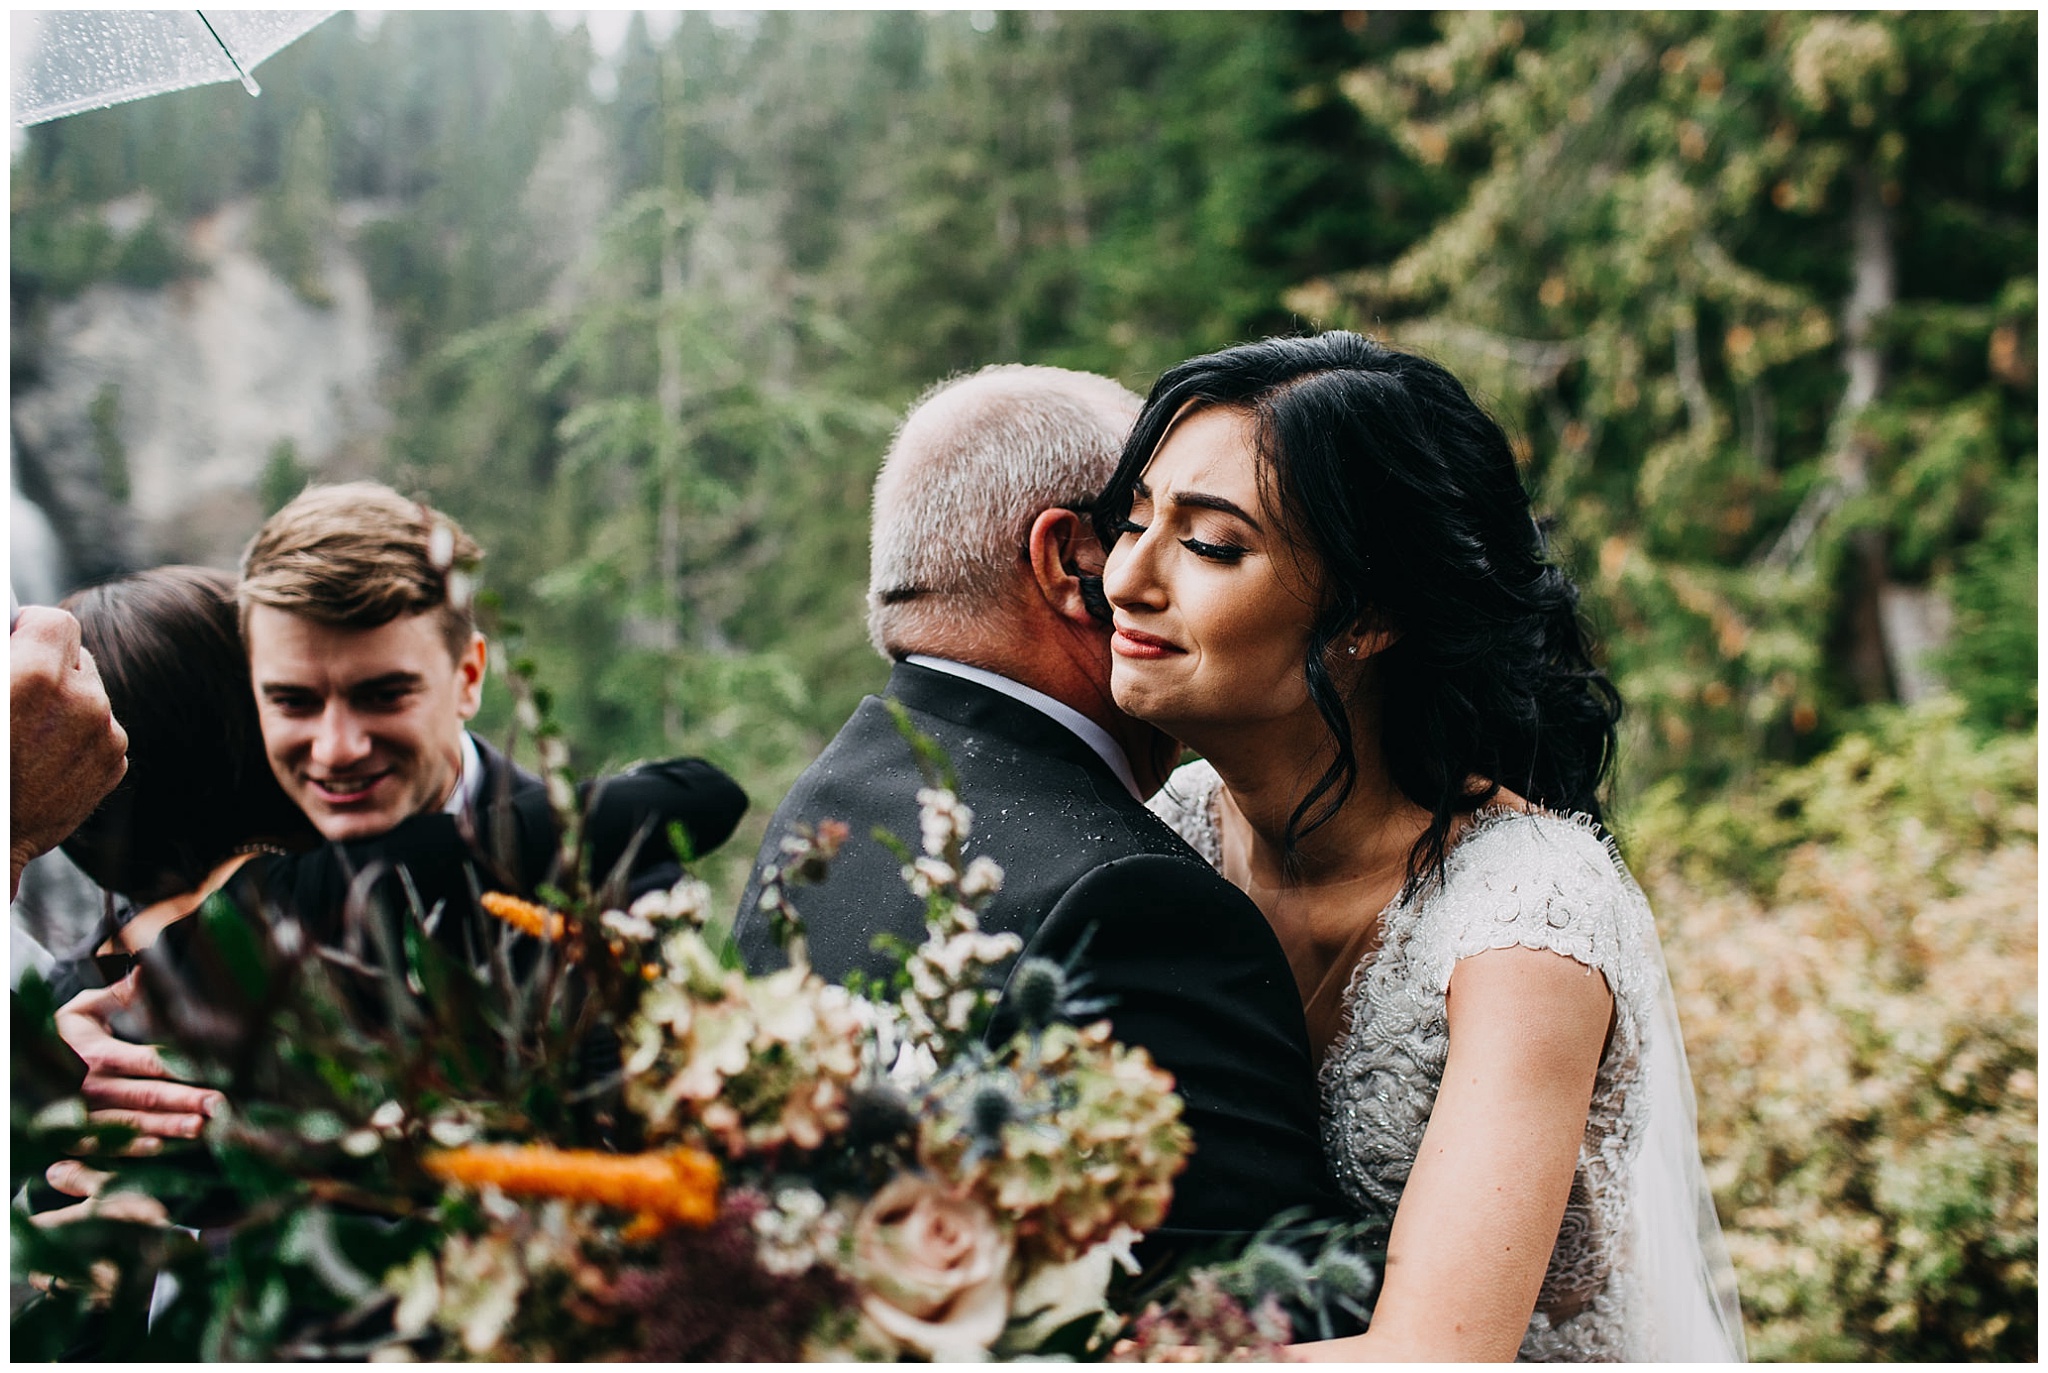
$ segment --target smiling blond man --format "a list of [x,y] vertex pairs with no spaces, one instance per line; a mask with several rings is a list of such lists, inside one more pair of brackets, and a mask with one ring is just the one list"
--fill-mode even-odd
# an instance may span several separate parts
[[[511,813],[518,802],[545,795],[542,783],[466,732],[480,703],[487,648],[474,623],[465,590],[482,551],[455,521],[378,483],[312,486],[265,522],[245,552],[237,599],[266,755],[279,784],[331,845],[306,859],[259,860],[236,872],[225,890],[242,906],[296,915],[323,942],[338,937],[345,892],[357,872],[403,867],[413,892],[460,896],[471,863],[490,873],[492,853],[512,846],[491,841],[494,810],[516,822],[500,829],[541,832],[538,822]],[[83,1094],[99,1116],[157,1136],[195,1138],[223,1100],[218,1092],[176,1080],[154,1046],[123,1043],[110,1022],[138,993],[133,978],[79,995],[58,1017],[60,1033],[89,1067]],[[463,937],[461,918],[441,922],[451,936]],[[53,1186],[76,1191],[53,1171]]]
[[311,487],[266,522],[245,553],[238,601],[266,752],[280,785],[329,841],[374,838],[414,814],[459,810],[481,795],[488,760],[465,726],[480,706],[487,647],[474,622],[464,587],[481,551],[453,520],[374,482]]
[[[275,777],[328,843],[304,853],[259,855],[235,871],[220,891],[240,909],[295,921],[316,943],[338,944],[352,906],[395,921],[409,907],[438,913],[433,938],[476,967],[503,930],[483,916],[473,893],[493,889],[528,895],[555,875],[561,840],[545,784],[466,730],[480,703],[488,650],[471,612],[469,588],[482,551],[452,518],[377,483],[358,482],[309,488],[265,523],[245,551],[236,599],[265,752]],[[683,826],[697,852],[709,852],[731,833],[746,805],[746,795],[723,772],[700,758],[646,763],[584,790],[583,840],[593,874],[610,874],[631,894],[667,887],[682,874],[665,845],[642,842],[671,822]],[[88,1069],[80,1090],[95,1119],[129,1126],[148,1136],[193,1139],[226,1103],[220,1091],[178,1080],[157,1047],[121,1040],[112,1024],[139,994],[133,974],[110,986],[82,992],[57,1014],[58,1031]],[[87,1195],[98,1175],[60,1162],[47,1177],[60,1193]],[[601,1069],[608,1046],[595,1042],[593,1062]]]
[[[560,838],[544,784],[466,729],[480,705],[488,650],[471,614],[469,587],[483,552],[452,518],[376,482],[312,486],[267,521],[246,549],[236,598],[266,756],[281,786],[328,843],[306,854],[260,856],[236,871],[222,890],[240,908],[294,918],[319,943],[341,940],[346,907],[365,898],[393,918],[410,904],[441,913],[435,938],[475,964],[496,930],[473,902],[476,889],[527,893],[552,876]],[[631,892],[668,886],[681,873],[664,845],[641,842],[671,821],[682,825],[701,854],[725,840],[746,807],[746,796],[723,772],[702,759],[680,758],[644,764],[586,791],[585,841],[594,874],[628,863]],[[59,1016],[60,1032],[89,1067],[83,1095],[101,1117],[166,1137],[194,1137],[221,1101],[216,1091],[175,1081],[155,1048],[120,1042],[108,1025],[137,995],[133,978],[82,994]],[[358,891],[358,876],[373,873],[374,885]]]

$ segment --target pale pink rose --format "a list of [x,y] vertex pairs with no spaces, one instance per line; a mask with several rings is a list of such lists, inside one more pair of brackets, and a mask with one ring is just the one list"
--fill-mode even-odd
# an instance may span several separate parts
[[892,1181],[869,1202],[855,1225],[853,1261],[866,1315],[893,1338],[933,1358],[953,1360],[980,1358],[1003,1330],[1009,1311],[1008,1272],[1013,1243],[981,1202],[954,1194],[932,1179],[906,1176]]

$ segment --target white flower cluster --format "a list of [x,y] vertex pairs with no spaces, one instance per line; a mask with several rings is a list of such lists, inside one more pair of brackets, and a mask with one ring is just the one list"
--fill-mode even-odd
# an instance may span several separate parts
[[952,866],[939,858],[920,857],[901,869],[902,879],[915,896],[923,898],[952,886],[959,877]]
[[971,977],[978,979],[978,972],[971,972],[970,965],[992,965],[1018,951],[1022,945],[1021,937],[1014,933],[984,934],[969,923],[953,933],[942,937],[936,934],[919,949],[909,968],[913,981],[922,994],[935,996]]
[[976,901],[996,893],[1001,888],[1004,878],[1003,869],[988,855],[979,855],[970,861],[960,879],[959,888],[960,896],[969,901]]
[[751,1224],[756,1236],[756,1254],[765,1270],[781,1276],[795,1276],[820,1263],[830,1263],[841,1248],[853,1218],[848,1206],[830,1207],[824,1197],[808,1187],[788,1187],[775,1192],[769,1204],[754,1216]]
[[387,1100],[372,1113],[366,1125],[348,1133],[340,1141],[342,1149],[352,1157],[366,1157],[378,1151],[386,1141],[403,1137],[407,1114],[396,1100]]
[[461,1103],[453,1103],[445,1106],[426,1120],[426,1133],[433,1143],[443,1148],[459,1148],[472,1142],[482,1134],[485,1123],[475,1110]]
[[964,872],[956,871],[953,865],[939,858],[924,856],[901,868],[902,879],[915,896],[928,897],[934,892],[954,886],[962,898],[973,903],[1000,890],[1004,877],[1001,866],[986,855],[979,855],[968,863]]
[[898,1003],[907,1042],[915,1043],[932,1036],[959,1035],[968,1029],[974,1012],[993,998],[984,971],[1018,953],[1023,943],[1015,933],[982,934],[976,909],[1001,888],[1005,876],[998,862],[983,854],[959,867],[959,845],[972,833],[973,813],[949,788],[925,787],[917,792],[923,853],[901,868],[902,879],[915,897],[951,897],[938,905],[928,927],[928,937],[904,964],[911,983]]
[[574,786],[569,775],[569,754],[567,744],[558,734],[539,734],[535,740],[535,747],[546,784],[551,808],[561,815],[574,810],[577,800]]
[[[625,948],[625,940],[643,944],[657,939],[667,930],[678,926],[687,931],[700,930],[711,913],[713,899],[710,887],[700,880],[686,875],[670,889],[642,894],[627,910],[607,910],[600,915],[599,924],[612,938],[612,950],[621,956],[639,956]],[[687,955],[669,951],[672,965],[680,958],[687,962]]]
[[[947,903],[944,915],[930,925],[927,939],[906,961],[904,967],[910,981],[899,1002],[910,1040],[920,1040],[939,1032],[956,1035],[968,1029],[974,1011],[994,998],[985,970],[1015,955],[1022,949],[1022,939],[1012,931],[992,934],[980,932],[977,915],[969,904]],[[994,882],[1000,884],[1000,869],[995,869]]]
[[[788,902],[786,888],[822,881],[829,865],[851,833],[847,823],[829,818],[819,821],[815,827],[797,824],[793,833],[784,836],[777,845],[781,860],[765,865],[759,874],[760,890],[757,904],[761,910],[781,914],[771,916],[771,928],[784,923],[797,926],[797,913]],[[789,946],[793,960],[802,954],[801,938],[794,938]],[[800,935],[800,926],[790,932]]]
[[[905,963],[911,982],[902,1004],[915,1029],[927,1032],[934,1026],[956,1033],[966,1030],[972,1011],[990,997],[981,971],[1016,954],[1022,947],[1021,937],[1014,933],[985,934],[969,926],[948,934],[937,931]],[[958,914],[971,918],[963,909]]]
[[951,790],[942,788],[922,788],[917,792],[923,852],[933,858],[943,858],[952,844],[966,839],[971,832],[973,813]]
[[665,892],[648,892],[633,902],[629,914],[643,921],[685,922],[692,928],[701,929],[712,912],[713,894],[708,884],[694,877],[686,876]]
[[[421,1251],[408,1264],[388,1270],[381,1285],[399,1297],[393,1318],[394,1334],[401,1340],[415,1338],[435,1325],[458,1332],[464,1351],[473,1357],[503,1359],[513,1351],[502,1343],[525,1295],[537,1276],[554,1271],[588,1279],[579,1238],[588,1226],[566,1201],[551,1200],[537,1207],[518,1206],[490,1187],[479,1197],[483,1210],[496,1224],[484,1235],[451,1234],[439,1251]],[[403,1345],[387,1345],[371,1354],[373,1361],[384,1362],[405,1356]]]
[[605,930],[624,939],[653,940],[658,932],[650,919],[636,911],[632,912],[609,910],[600,915],[600,924]]
[[429,561],[435,570],[445,572],[449,569],[453,562],[455,547],[454,533],[450,526],[436,519],[430,532],[428,547]]

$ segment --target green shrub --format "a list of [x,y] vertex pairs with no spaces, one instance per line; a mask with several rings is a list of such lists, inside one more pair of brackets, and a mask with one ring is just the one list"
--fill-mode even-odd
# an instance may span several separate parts
[[2038,467],[2031,460],[2020,467],[1998,492],[1997,508],[1986,524],[1982,538],[1964,550],[1950,587],[1957,614],[1954,640],[1940,663],[1976,722],[1993,729],[2023,729],[2038,716],[2037,618],[2038,612]]
[[1634,819],[1629,846],[1660,918],[1700,1102],[1701,1142],[1739,1276],[1753,1357],[1765,1359],[2033,1359],[2037,1343],[2037,734],[1983,736],[1965,723],[1965,704],[1952,698],[1883,712],[1813,763],[1768,775],[1759,785],[1687,812],[1669,788],[1650,794]]

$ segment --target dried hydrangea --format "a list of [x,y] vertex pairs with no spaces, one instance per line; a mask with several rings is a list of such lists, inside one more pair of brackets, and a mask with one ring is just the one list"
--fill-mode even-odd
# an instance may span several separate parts
[[626,1031],[625,1090],[629,1106],[647,1122],[651,1140],[676,1138],[693,1124],[709,1134],[730,1158],[785,1146],[814,1150],[847,1125],[847,1100],[863,1067],[864,1018],[850,993],[796,966],[754,980],[719,966],[698,934],[686,930],[664,947],[670,958],[667,975],[650,988]]
[[963,1184],[1016,1223],[1020,1254],[1065,1263],[1125,1227],[1147,1232],[1162,1222],[1172,1197],[1172,1182],[1185,1165],[1191,1141],[1171,1075],[1154,1066],[1145,1050],[1115,1044],[1106,1021],[1083,1028],[1059,1023],[1048,1028],[1033,1048],[1014,1044],[1017,1103],[1010,1119],[1000,1122],[995,1147],[986,1147],[988,1102],[956,1090],[921,1122],[919,1149],[926,1166]]

